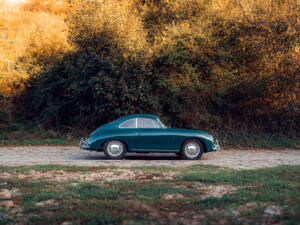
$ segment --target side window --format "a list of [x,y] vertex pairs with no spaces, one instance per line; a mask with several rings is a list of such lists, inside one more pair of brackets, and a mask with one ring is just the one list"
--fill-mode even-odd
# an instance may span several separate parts
[[155,119],[147,118],[137,118],[137,128],[160,128],[160,126],[157,121],[153,120]]
[[135,118],[131,119],[130,119],[123,122],[118,126],[121,128],[135,128]]

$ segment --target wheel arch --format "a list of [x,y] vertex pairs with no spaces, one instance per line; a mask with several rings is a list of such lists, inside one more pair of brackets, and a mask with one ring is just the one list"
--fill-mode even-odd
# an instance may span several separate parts
[[188,137],[184,139],[181,145],[180,150],[181,151],[183,146],[186,141],[191,139],[195,139],[199,141],[200,141],[204,148],[204,151],[202,151],[206,153],[207,152],[207,148],[206,144],[201,138],[197,137]]
[[106,142],[110,141],[115,140],[122,142],[124,145],[125,143],[126,151],[127,152],[129,152],[129,148],[128,144],[125,140],[118,138],[109,138],[105,140],[101,143],[101,148],[99,149],[103,151],[104,146]]
[[110,140],[116,140],[120,141],[126,145],[127,150],[127,152],[130,147],[130,143],[127,142],[130,140],[127,140],[126,136],[125,136],[121,133],[113,130],[109,132],[104,132],[100,134],[90,137],[90,140],[92,148],[98,151],[104,150],[103,149],[103,148],[106,142]]

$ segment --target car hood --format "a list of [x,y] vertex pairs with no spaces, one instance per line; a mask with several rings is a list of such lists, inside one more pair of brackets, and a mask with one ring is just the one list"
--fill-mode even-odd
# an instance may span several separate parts
[[209,140],[213,140],[213,136],[203,131],[197,130],[188,129],[172,128],[165,128],[168,130],[174,132],[190,134],[199,136],[205,138]]

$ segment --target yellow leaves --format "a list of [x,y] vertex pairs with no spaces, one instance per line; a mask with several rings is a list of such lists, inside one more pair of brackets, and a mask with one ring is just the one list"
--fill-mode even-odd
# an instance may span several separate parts
[[[168,85],[183,88],[182,94],[185,95],[185,89],[196,87],[204,83],[205,88],[201,86],[202,93],[192,92],[201,101],[201,94],[213,99],[217,89],[229,96],[228,103],[236,101],[240,109],[249,109],[249,113],[267,113],[270,108],[275,111],[291,102],[299,101],[300,97],[296,95],[293,80],[289,78],[299,63],[300,47],[286,42],[294,38],[288,35],[298,32],[292,25],[300,21],[299,17],[292,6],[293,0],[283,1],[279,4],[271,0],[213,0],[208,2],[204,0],[174,0],[148,1],[143,6],[140,0],[98,0],[92,1],[74,0],[69,10],[71,19],[69,35],[74,35],[75,39],[69,38],[80,48],[94,48],[95,52],[99,51],[113,64],[117,65],[125,59],[129,66],[135,58],[141,61],[141,65],[137,65],[136,71],[143,70],[147,74],[163,75],[169,81]],[[1,70],[0,91],[7,95],[13,95],[22,89],[27,77],[24,73],[25,69],[18,67],[19,72],[15,71],[13,66],[20,56],[24,56],[23,66],[33,65],[30,72],[35,71],[45,70],[73,48],[67,42],[67,28],[63,20],[63,16],[52,15],[36,12],[32,9],[26,9],[33,12],[21,12],[11,20],[0,17],[0,34],[5,33],[6,39],[10,40],[10,44],[3,44],[0,37]],[[32,7],[38,8],[44,1],[31,0]],[[276,33],[277,28],[287,24],[288,28]],[[293,17],[295,21],[291,22],[287,19]],[[279,40],[282,34],[288,36]],[[191,105],[196,108],[191,97]],[[113,100],[109,93],[108,100]],[[274,22],[275,26],[269,26]]]
[[26,2],[22,4],[22,9],[25,11],[35,12],[39,12],[43,11],[49,13],[59,14],[63,14],[67,12],[69,8],[69,2],[66,0],[27,0]]
[[[126,58],[130,56],[137,56],[137,52],[144,51],[147,47],[147,33],[144,29],[143,24],[138,14],[139,14],[135,1],[127,1],[109,0],[111,1],[106,1],[101,4],[99,2],[77,1],[71,6],[70,18],[77,22],[71,23],[71,25],[79,23],[81,27],[86,27],[89,33],[93,32],[97,34],[105,33],[110,35],[119,46],[119,48],[124,50],[123,56]],[[79,17],[84,19],[84,21],[78,21],[77,15],[82,12],[83,7],[88,12],[91,14],[85,13]]]
[[6,96],[9,96],[14,95],[19,93],[25,88],[24,84],[28,78],[28,76],[27,74],[23,74],[16,71],[13,71],[9,72],[0,72],[0,92]]
[[[24,82],[29,78],[24,69],[19,65],[16,71],[15,64],[21,56],[36,55],[34,56],[43,54],[49,58],[53,57],[57,52],[61,52],[61,56],[67,51],[71,49],[67,42],[66,33],[66,27],[63,16],[46,14],[43,12],[27,12],[20,10],[16,12],[13,10],[7,10],[7,12],[0,14],[0,84],[0,91],[7,96],[13,95],[19,93],[24,87]],[[39,66],[37,66],[33,69],[40,70]]]
[[232,0],[213,0],[211,6],[213,10],[219,10],[227,8],[229,4]]

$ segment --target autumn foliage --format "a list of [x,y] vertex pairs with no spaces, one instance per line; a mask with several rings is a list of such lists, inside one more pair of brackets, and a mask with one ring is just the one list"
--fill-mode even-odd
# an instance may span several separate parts
[[65,17],[66,31],[41,33],[39,37],[28,38],[27,50],[17,59],[16,68],[17,73],[25,73],[30,77],[23,92],[15,96],[15,104],[27,120],[37,120],[50,127],[79,126],[94,127],[123,115],[133,113],[152,113],[160,115],[172,125],[195,128],[218,130],[261,129],[274,132],[287,132],[299,135],[300,77],[299,63],[300,59],[300,21],[297,0],[168,0],[153,1],[135,0],[73,0],[68,6]]
[[69,1],[67,0],[27,0],[29,1],[25,1],[23,5],[21,6],[24,11],[35,12],[46,12],[52,14],[63,14],[67,13],[69,6]]

